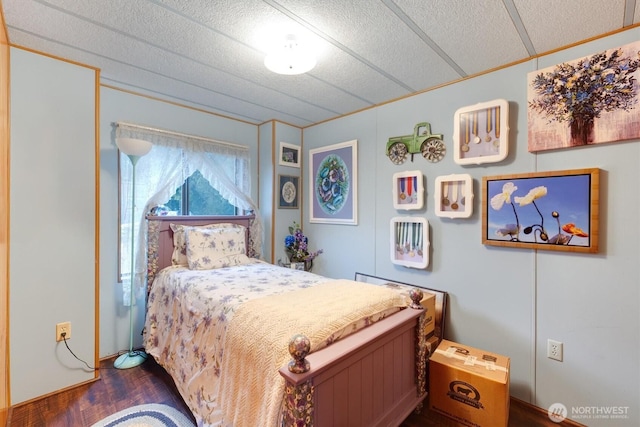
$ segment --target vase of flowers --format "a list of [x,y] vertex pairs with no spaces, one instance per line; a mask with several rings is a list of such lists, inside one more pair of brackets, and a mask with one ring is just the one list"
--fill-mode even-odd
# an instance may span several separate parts
[[305,271],[311,271],[313,259],[322,253],[322,249],[311,253],[308,248],[308,238],[304,235],[300,226],[297,222],[294,222],[292,226],[289,227],[289,234],[285,238],[285,251],[291,263],[305,263]]

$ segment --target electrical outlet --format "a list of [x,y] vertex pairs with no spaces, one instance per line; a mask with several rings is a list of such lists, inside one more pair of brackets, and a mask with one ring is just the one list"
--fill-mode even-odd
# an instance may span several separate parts
[[[71,322],[64,322],[56,324],[56,341],[59,342],[65,340],[69,340],[71,337]],[[62,336],[63,332],[66,335]]]
[[548,339],[547,348],[547,356],[548,358],[562,362],[563,360],[563,343],[555,340]]

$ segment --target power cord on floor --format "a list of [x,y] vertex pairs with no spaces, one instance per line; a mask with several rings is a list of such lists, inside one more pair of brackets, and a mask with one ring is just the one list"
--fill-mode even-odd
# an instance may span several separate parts
[[98,367],[94,367],[90,366],[87,362],[81,359],[72,351],[67,342],[66,337],[66,332],[62,332],[60,335],[62,338],[66,347],[71,354],[78,360],[85,364],[86,365],[88,369],[95,370],[99,370],[102,368]]
[[[66,339],[66,332],[63,332],[59,335],[62,337],[66,347],[71,354],[78,360],[84,364],[88,369],[99,371],[99,370],[110,369],[117,369],[119,368],[111,367],[94,367],[90,366],[87,362],[77,356],[71,349]],[[128,351],[118,352],[118,356],[123,354],[128,353]]]

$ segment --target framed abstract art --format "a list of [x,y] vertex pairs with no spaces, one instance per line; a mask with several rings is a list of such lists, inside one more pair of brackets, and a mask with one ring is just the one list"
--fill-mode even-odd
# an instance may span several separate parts
[[357,225],[357,140],[354,140],[309,150],[309,165],[310,223],[323,223]]

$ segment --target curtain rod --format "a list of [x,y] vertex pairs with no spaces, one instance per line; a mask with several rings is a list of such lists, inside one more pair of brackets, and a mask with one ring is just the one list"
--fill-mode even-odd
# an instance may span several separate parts
[[206,142],[211,142],[237,148],[248,150],[248,147],[238,144],[202,137],[172,131],[156,128],[123,122],[116,122],[116,126],[125,126],[154,132],[167,134],[179,137],[194,139],[200,140]]

